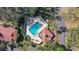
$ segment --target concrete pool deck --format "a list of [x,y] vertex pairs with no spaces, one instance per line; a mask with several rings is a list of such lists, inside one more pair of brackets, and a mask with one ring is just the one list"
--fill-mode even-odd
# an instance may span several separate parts
[[[30,41],[32,41],[38,44],[40,44],[40,42],[42,42],[40,38],[39,39],[38,35],[34,36],[29,30],[29,26],[27,26],[27,31],[26,35],[28,35],[32,38],[30,39],[35,39]],[[38,41],[38,42],[35,41],[39,40]]]
[[35,40],[30,40],[33,42],[39,44],[42,42],[41,38],[39,37],[39,33],[46,27],[49,25],[46,23],[41,22],[43,21],[38,22],[43,25],[38,29],[38,30],[36,35],[34,36],[29,30],[30,26],[28,24],[27,27],[26,33],[27,31],[26,35],[30,35],[28,36],[32,37],[30,38]]

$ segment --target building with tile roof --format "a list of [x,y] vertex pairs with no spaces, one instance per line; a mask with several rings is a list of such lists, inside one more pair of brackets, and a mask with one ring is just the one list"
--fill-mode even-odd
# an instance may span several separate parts
[[[30,36],[32,42],[36,43],[36,44],[40,44],[41,42],[48,42],[53,37],[53,34],[48,30],[47,26],[49,25],[44,20],[40,18],[32,18],[30,21],[32,20],[32,22],[28,24],[27,24],[26,35]],[[28,23],[28,22],[27,23]],[[30,24],[30,25],[29,25]]]
[[16,38],[17,34],[17,30],[11,27],[8,27],[0,26],[0,40],[3,41],[9,41],[13,40],[16,41],[16,40],[17,36]]

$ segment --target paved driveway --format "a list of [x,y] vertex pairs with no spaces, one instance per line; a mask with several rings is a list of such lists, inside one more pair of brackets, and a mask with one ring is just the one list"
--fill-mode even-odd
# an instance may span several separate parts
[[[58,16],[55,21],[58,28],[63,27],[61,26],[66,27],[66,25],[62,16]],[[59,38],[59,44],[61,45],[65,45],[65,40],[67,33],[68,32],[63,32],[60,34],[58,34]]]

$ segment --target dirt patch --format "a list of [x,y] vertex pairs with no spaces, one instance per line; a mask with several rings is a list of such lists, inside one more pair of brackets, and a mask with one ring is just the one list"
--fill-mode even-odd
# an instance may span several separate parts
[[69,22],[65,21],[66,25],[68,29],[71,28],[77,28],[79,26],[79,22]]

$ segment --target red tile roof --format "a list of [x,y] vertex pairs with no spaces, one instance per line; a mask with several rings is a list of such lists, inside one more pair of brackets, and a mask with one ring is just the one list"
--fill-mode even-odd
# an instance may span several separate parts
[[39,35],[42,40],[46,42],[50,40],[53,36],[53,34],[46,28],[45,27]]
[[[7,41],[10,41],[12,38],[15,42],[16,39],[16,35],[17,33],[16,29],[15,29],[11,27],[6,27],[0,26],[0,32],[2,35],[4,39],[2,40]],[[3,39],[0,39],[1,40]]]

